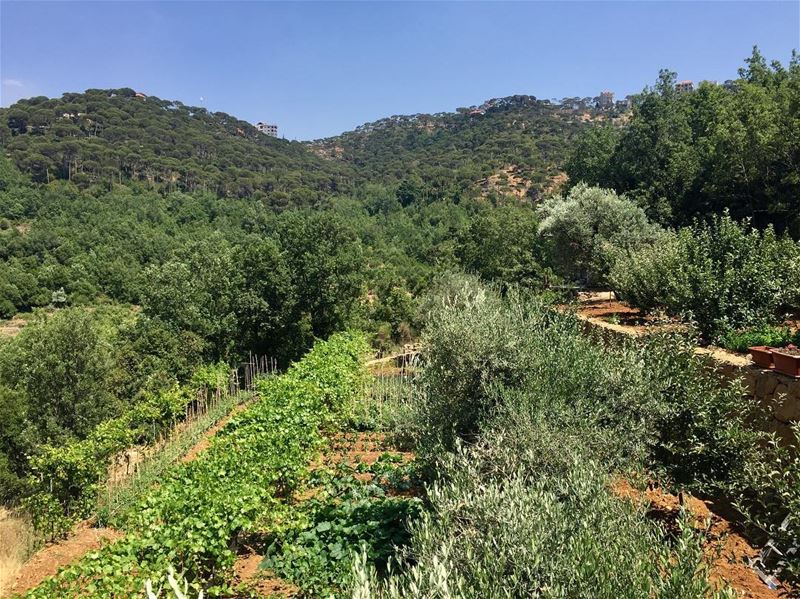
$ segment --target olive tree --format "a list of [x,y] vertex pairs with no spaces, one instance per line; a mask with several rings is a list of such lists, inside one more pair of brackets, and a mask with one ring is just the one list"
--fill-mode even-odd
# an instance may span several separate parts
[[550,259],[555,269],[566,278],[589,285],[604,283],[610,267],[619,252],[649,244],[661,234],[660,227],[650,222],[642,209],[631,201],[612,190],[592,187],[579,182],[566,196],[555,196],[546,200],[539,208],[541,220],[538,231],[547,240]]

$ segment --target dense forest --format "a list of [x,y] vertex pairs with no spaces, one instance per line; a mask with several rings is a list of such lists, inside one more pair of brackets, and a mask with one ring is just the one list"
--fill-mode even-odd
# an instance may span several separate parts
[[34,182],[47,183],[60,179],[72,182],[80,189],[91,189],[96,186],[108,190],[116,183],[143,181],[150,188],[166,193],[172,191],[208,191],[219,197],[245,197],[265,201],[274,207],[313,204],[326,194],[334,192],[348,180],[347,172],[307,152],[301,144],[273,138],[262,134],[252,125],[229,115],[137,93],[132,88],[68,93],[59,98],[36,97],[20,101],[3,112],[0,127],[0,142],[19,168],[30,175]]
[[[394,295],[394,304],[407,292],[417,292],[434,271],[465,265],[472,270],[484,269],[473,238],[489,219],[515,223],[532,230],[531,202],[547,189],[565,159],[568,143],[581,127],[581,111],[561,109],[527,96],[488,101],[484,108],[432,116],[398,117],[337,138],[303,145],[274,139],[229,116],[137,94],[126,89],[66,94],[60,99],[32,98],[2,111],[0,137],[3,141],[0,240],[4,260],[0,274],[0,318],[51,304],[55,293],[65,292],[60,305],[87,304],[99,298],[136,304],[144,302],[146,267],[158,268],[179,252],[184,260],[201,240],[219,256],[226,254],[220,243],[242,248],[269,236],[274,252],[250,252],[266,262],[272,259],[271,271],[285,274],[288,245],[299,246],[280,225],[293,219],[328,220],[327,227],[345,232],[330,237],[331,245],[349,236],[356,243],[360,269],[369,271],[370,306],[380,313],[383,294]],[[247,251],[241,250],[229,267],[247,275],[241,264]],[[288,207],[316,209],[291,217],[279,215]],[[353,149],[353,156],[327,152],[341,146]],[[389,317],[397,334],[398,316]],[[505,206],[496,216],[488,208]],[[321,247],[310,247],[312,254],[322,254]],[[313,236],[318,232],[307,228],[302,233]],[[527,268],[542,274],[538,265]]]
[[419,199],[441,198],[457,199],[475,189],[477,182],[481,189],[508,193],[534,200],[553,188],[553,180],[562,170],[569,148],[579,133],[595,122],[612,122],[613,113],[584,105],[559,105],[530,96],[519,95],[488,100],[478,107],[460,108],[454,113],[422,114],[391,117],[363,125],[339,136],[310,142],[310,147],[317,153],[355,168],[362,178],[402,184],[399,195],[404,205]]

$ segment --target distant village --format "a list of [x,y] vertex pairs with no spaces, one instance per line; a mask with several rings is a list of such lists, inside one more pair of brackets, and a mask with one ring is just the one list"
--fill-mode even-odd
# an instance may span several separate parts
[[[571,110],[585,110],[594,109],[604,111],[612,111],[618,114],[631,109],[638,94],[627,95],[622,99],[614,100],[615,92],[604,89],[597,97],[565,97],[560,100],[556,98],[540,100],[533,96],[523,95],[518,95],[488,100],[479,106],[473,106],[465,108],[457,108],[455,112],[472,116],[483,116],[490,110],[524,104],[537,104],[553,106]],[[381,119],[377,121],[363,124],[354,129],[358,132],[365,132],[383,128],[390,125],[403,122],[408,123],[418,122],[446,116],[453,113],[440,112],[432,114],[395,115]],[[266,135],[273,137],[278,137],[278,125],[258,121],[255,125],[257,130]],[[675,83],[675,89],[678,94],[692,93],[696,88],[693,80],[682,80]],[[733,88],[736,83],[732,80],[727,80],[721,85],[727,89]],[[706,80],[699,82],[715,85],[720,85],[717,81]]]
[[[614,101],[614,92],[610,91],[602,91],[599,96],[592,98],[565,98],[560,101],[553,99],[551,103],[576,109],[592,106],[598,109],[605,110],[615,109],[622,110],[630,109],[633,105],[636,95],[628,95],[623,99]],[[680,94],[690,93],[696,90],[693,80],[682,80],[675,83],[675,91]],[[734,80],[727,80],[721,85],[727,89],[732,89],[735,85]],[[719,85],[718,81],[704,80],[699,83],[704,84]]]

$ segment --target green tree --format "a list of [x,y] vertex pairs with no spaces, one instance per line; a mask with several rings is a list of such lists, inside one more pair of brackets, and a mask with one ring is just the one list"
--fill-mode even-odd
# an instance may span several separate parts
[[788,68],[775,61],[769,64],[755,47],[739,73],[740,79],[722,86],[703,82],[694,93],[678,94],[675,90],[675,73],[664,70],[653,88],[645,90],[638,99],[629,122],[610,132],[587,131],[576,145],[565,166],[571,181],[612,188],[634,199],[647,210],[648,216],[664,225],[688,225],[695,218],[727,211],[736,219],[749,218],[759,229],[771,224],[780,232],[787,231],[800,238],[800,96],[800,58],[793,52]]
[[457,254],[464,270],[477,274],[486,281],[496,281],[507,284],[513,283],[531,287],[541,287],[552,275],[544,265],[546,258],[543,241],[538,232],[538,219],[536,214],[531,208],[508,205],[489,210],[473,218],[467,228],[461,232],[458,238]]
[[189,331],[208,341],[212,359],[228,357],[232,348],[237,324],[234,303],[238,274],[235,268],[232,249],[229,243],[219,236],[214,236],[187,246],[173,258],[162,265],[149,267],[145,272],[145,281],[143,291],[143,308],[147,316],[156,317],[170,324],[177,330]]
[[0,377],[12,391],[21,394],[26,419],[37,432],[39,440],[45,442],[61,442],[72,436],[84,437],[101,421],[116,413],[120,407],[111,387],[113,365],[109,341],[92,314],[81,308],[68,308],[47,316],[40,314],[35,321],[25,327],[13,342],[5,345],[0,356]]
[[619,196],[612,190],[590,187],[585,184],[578,184],[565,196],[555,196],[545,201],[539,208],[541,219],[538,230],[547,239],[551,261],[558,273],[567,278],[591,285],[603,282],[618,252],[648,244],[659,235],[660,229],[650,222],[642,209],[623,196]]
[[307,211],[297,211],[283,214],[278,222],[276,233],[281,249],[281,254],[291,277],[295,300],[289,321],[294,329],[292,336],[297,353],[310,345],[314,337],[325,338],[334,332],[344,328],[354,312],[364,287],[364,267],[362,246],[355,232],[339,217],[333,214]]
[[283,346],[291,341],[287,338],[287,331],[291,329],[290,319],[294,312],[296,291],[292,282],[292,275],[276,242],[270,238],[249,240],[237,249],[236,267],[241,274],[234,300],[238,328],[237,345],[241,353],[251,351],[276,357],[283,357]]

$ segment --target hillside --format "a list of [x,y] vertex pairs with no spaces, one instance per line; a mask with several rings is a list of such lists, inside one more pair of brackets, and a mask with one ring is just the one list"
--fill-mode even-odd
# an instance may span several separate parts
[[[391,117],[326,140],[298,144],[263,136],[241,120],[122,89],[26,100],[0,112],[0,313],[9,335],[0,338],[0,544],[0,585],[13,584],[28,599],[83,597],[161,596],[168,583],[188,597],[280,596],[393,599],[409,597],[559,597],[728,599],[736,591],[752,599],[778,599],[780,586],[797,595],[800,497],[800,381],[800,241],[737,217],[765,208],[768,215],[794,214],[799,61],[766,68],[755,53],[739,80],[726,87],[707,84],[681,94],[674,74],[664,71],[624,114],[517,95],[449,113]],[[759,132],[749,108],[788,107],[759,150],[767,195],[751,193],[737,166],[739,131]],[[758,369],[744,355],[716,363],[718,346],[760,357]],[[80,533],[108,525],[107,545]],[[692,188],[677,192],[695,164]],[[50,544],[15,574],[33,549]]]
[[0,110],[0,142],[21,171],[29,173],[35,182],[45,183],[57,179],[68,179],[80,187],[138,180],[162,191],[211,191],[222,197],[258,197],[280,206],[290,200],[295,204],[309,204],[340,188],[345,170],[341,166],[318,158],[299,143],[272,138],[258,132],[253,126],[230,115],[138,93],[128,88],[112,90],[88,90],[83,93],[67,93],[58,98],[38,97],[20,101],[8,108]]
[[253,125],[227,114],[141,94],[125,88],[62,94],[61,98],[32,97],[0,111],[0,142],[17,167],[41,183],[63,178],[85,188],[94,185],[140,181],[161,191],[210,191],[221,197],[256,197],[276,206],[314,204],[325,195],[350,190],[350,181],[396,184],[406,181],[402,192],[408,201],[494,192],[536,199],[563,169],[570,142],[587,124],[597,120],[592,111],[581,107],[563,107],[525,95],[489,100],[479,107],[459,108],[456,112],[388,117],[334,137],[304,143],[275,139],[259,133]]
[[388,182],[406,181],[405,190],[411,201],[415,195],[457,195],[468,190],[485,192],[494,190],[534,199],[549,187],[553,178],[562,170],[570,144],[577,134],[589,124],[604,117],[584,108],[559,106],[526,94],[485,101],[480,107],[460,108],[455,112],[394,116],[364,125],[338,136],[313,141],[308,144],[319,156],[354,167],[360,177]]

